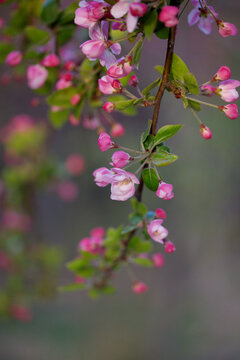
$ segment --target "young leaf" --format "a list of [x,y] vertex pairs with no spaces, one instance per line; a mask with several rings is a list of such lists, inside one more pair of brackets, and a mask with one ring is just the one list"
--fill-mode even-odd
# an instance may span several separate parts
[[57,91],[51,94],[47,99],[48,104],[52,106],[60,106],[65,108],[69,108],[73,107],[73,106],[70,101],[73,95],[77,94],[77,89],[73,87],[69,87]]
[[188,74],[184,74],[184,82],[187,88],[190,93],[198,95],[199,93],[199,89],[195,76],[191,73],[186,73]]
[[178,156],[174,154],[171,154],[165,151],[155,152],[152,158],[152,163],[157,166],[165,166],[170,164],[174,162],[178,159]]
[[85,288],[85,284],[81,284],[73,283],[74,284],[70,284],[63,286],[61,286],[57,289],[61,292],[67,292],[72,291],[81,290]]
[[140,237],[133,236],[135,237],[132,237],[128,245],[128,249],[130,249],[137,253],[146,253],[151,251],[152,247],[152,246],[151,242],[147,241],[143,241]]
[[200,105],[197,101],[191,100],[188,99],[188,103],[189,107],[190,107],[196,111],[200,111],[201,110],[201,106]]
[[160,84],[161,79],[159,78],[157,79],[146,87],[146,88],[143,89],[142,94],[145,95],[149,92],[154,88],[157,86],[161,85]]
[[9,43],[0,43],[0,62],[4,62],[6,57],[13,49],[13,45]]
[[164,70],[164,66],[160,65],[158,65],[154,67],[156,71],[157,70],[162,76]]
[[157,175],[154,169],[150,168],[146,169],[144,169],[142,174],[143,178],[143,180],[145,184],[150,190],[155,191],[158,189],[159,184],[159,180]]
[[33,26],[29,26],[25,29],[25,33],[29,40],[34,44],[43,45],[47,43],[49,41],[50,37],[49,33],[47,31],[39,29]]
[[139,64],[141,56],[142,49],[143,45],[143,38],[141,38],[136,44],[134,47],[133,56],[132,60],[134,65],[138,69]]
[[151,128],[152,122],[153,121],[149,120],[148,123],[147,129],[145,131],[142,135],[141,139],[142,145],[142,147],[146,139],[149,134]]
[[70,110],[68,109],[64,109],[66,110],[62,110],[53,112],[54,111],[49,112],[49,115],[50,121],[54,128],[60,128],[68,121],[69,113],[70,115]]
[[137,264],[141,266],[150,267],[154,266],[153,265],[152,261],[151,260],[147,258],[143,258],[139,257],[140,258],[136,258],[133,260],[135,264]]
[[134,198],[132,198],[131,201],[132,206],[134,211],[135,211],[136,214],[143,216],[147,213],[147,208],[143,203],[138,201]]
[[116,105],[116,109],[120,111],[125,109],[132,105],[133,105],[133,104],[135,100],[133,99],[131,100],[118,101],[114,104]]
[[59,13],[59,8],[57,0],[45,0],[45,1],[42,7],[41,17],[43,21],[44,22],[48,25],[50,25],[54,23],[58,17]]
[[150,40],[154,31],[156,27],[158,16],[157,12],[154,10],[150,10],[144,17],[144,33],[148,40]]
[[154,144],[154,146],[156,146],[162,142],[163,142],[175,135],[180,129],[181,129],[182,125],[166,125],[159,129],[155,137]]
[[186,65],[180,57],[174,53],[173,56],[171,68],[170,77],[171,79],[184,81],[184,75],[188,73],[189,73],[189,71]]

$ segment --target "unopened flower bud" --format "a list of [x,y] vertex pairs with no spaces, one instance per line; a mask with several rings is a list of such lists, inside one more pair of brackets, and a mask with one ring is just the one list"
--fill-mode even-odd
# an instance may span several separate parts
[[136,75],[132,75],[130,79],[128,84],[131,86],[136,87],[138,84],[138,79]]
[[221,66],[217,72],[214,76],[212,80],[213,81],[219,81],[228,80],[231,76],[231,71],[229,67],[225,66]]
[[218,27],[219,33],[222,37],[235,36],[238,34],[238,30],[235,25],[227,22],[219,21],[218,23]]
[[112,148],[114,144],[114,143],[110,136],[105,132],[101,132],[98,139],[98,143],[99,147],[102,152],[106,151]]
[[236,119],[239,115],[238,108],[236,104],[230,104],[223,106],[219,106],[218,108],[223,112],[224,112],[227,117],[231,119]]
[[165,262],[164,257],[162,253],[156,253],[154,254],[153,254],[152,258],[154,266],[157,268],[163,267]]
[[110,113],[115,109],[116,105],[114,103],[110,102],[107,102],[103,104],[103,108],[106,112]]
[[119,123],[115,123],[112,128],[111,131],[112,132],[110,132],[113,137],[119,137],[124,135],[125,131],[124,127]]
[[156,209],[155,214],[155,215],[157,218],[165,220],[166,218],[166,213],[163,209],[160,208]]
[[201,136],[205,139],[210,139],[212,138],[212,134],[210,129],[206,126],[202,124],[200,126],[200,132]]
[[75,94],[71,97],[70,101],[72,105],[77,105],[79,102],[81,98],[81,95],[79,94]]
[[134,3],[134,1],[130,6],[130,13],[134,16],[136,17],[140,17],[144,16],[147,11],[148,8],[146,4],[142,3],[136,3],[138,2]]
[[13,67],[18,65],[22,60],[22,56],[21,52],[17,51],[14,51],[10,52],[7,56],[5,61],[7,65],[9,65]]
[[175,245],[170,241],[166,241],[165,245],[164,246],[165,251],[168,253],[172,253],[176,251]]
[[135,282],[132,287],[132,291],[137,294],[140,294],[145,292],[149,289],[148,288],[146,284],[142,282]]

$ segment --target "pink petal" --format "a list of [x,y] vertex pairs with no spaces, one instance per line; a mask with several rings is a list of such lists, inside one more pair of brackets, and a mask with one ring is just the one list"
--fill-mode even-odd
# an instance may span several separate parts
[[114,56],[107,48],[99,58],[100,62],[100,63],[102,66],[106,66],[107,69],[109,69],[117,60],[115,56]]
[[196,8],[192,10],[188,15],[188,24],[191,26],[195,25],[198,21],[199,19],[200,11]]
[[128,2],[122,1],[120,1],[114,5],[111,10],[111,13],[114,18],[120,18],[122,17],[128,12],[130,5]]
[[110,48],[112,52],[116,55],[119,55],[121,52],[121,45],[118,43],[114,43]]
[[138,19],[139,18],[134,16],[129,12],[127,16],[126,22],[127,24],[127,31],[130,33],[134,31],[137,25]]
[[212,29],[211,22],[210,18],[207,18],[201,17],[198,26],[199,28],[204,34],[209,35],[211,33]]

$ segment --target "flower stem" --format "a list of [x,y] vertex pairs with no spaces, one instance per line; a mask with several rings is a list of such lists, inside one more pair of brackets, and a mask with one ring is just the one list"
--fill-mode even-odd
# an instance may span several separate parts
[[196,102],[200,104],[207,105],[205,106],[213,107],[218,109],[218,106],[213,104],[208,103],[197,99],[189,98],[191,97],[186,97],[186,99]]

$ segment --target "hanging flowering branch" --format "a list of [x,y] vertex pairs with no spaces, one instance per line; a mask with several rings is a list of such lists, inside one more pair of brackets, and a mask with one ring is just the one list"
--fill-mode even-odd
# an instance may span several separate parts
[[[200,85],[185,63],[174,51],[177,27],[183,13],[189,4],[193,6],[188,15],[189,26],[197,25],[204,34],[210,34],[215,23],[221,37],[236,36],[238,31],[234,25],[224,21],[205,0],[168,0],[150,1],[120,0],[116,2],[112,0],[102,0],[73,2],[63,10],[58,0],[35,1],[35,5],[21,0],[14,12],[10,25],[3,29],[8,38],[0,45],[5,52],[4,62],[16,70],[21,63],[29,87],[37,94],[45,96],[50,107],[49,116],[51,123],[56,127],[61,127],[68,121],[75,126],[81,122],[85,128],[98,130],[98,144],[101,151],[114,150],[110,164],[112,168],[102,167],[93,172],[94,180],[99,188],[110,185],[111,199],[117,201],[126,201],[131,198],[133,212],[129,215],[129,225],[111,229],[96,228],[92,230],[89,237],[83,239],[79,242],[77,258],[66,265],[77,276],[74,283],[61,288],[63,291],[67,290],[86,289],[92,297],[105,293],[110,293],[114,291],[112,284],[113,274],[122,266],[163,266],[164,257],[159,251],[159,243],[163,246],[166,253],[174,253],[175,246],[168,237],[168,231],[163,223],[167,215],[163,209],[149,210],[141,200],[144,187],[154,192],[161,200],[170,200],[174,197],[173,186],[159,174],[159,168],[172,164],[178,158],[167,145],[166,141],[177,134],[183,124],[169,124],[159,128],[158,119],[163,96],[166,91],[173,95],[198,120],[201,137],[209,140],[212,136],[211,130],[203,123],[198,114],[202,106],[211,106],[231,119],[238,118],[238,109],[235,103],[238,97],[237,88],[240,84],[238,80],[230,79],[231,73],[227,66],[223,66],[210,76],[210,80]],[[134,71],[138,69],[145,39],[150,41],[154,33],[162,41],[167,40],[167,45],[164,65],[155,66],[157,78],[145,88],[141,89],[140,82]],[[122,147],[119,142],[112,139],[124,134],[125,130],[122,125],[114,120],[114,112],[118,111],[126,115],[131,115],[143,107],[153,107],[153,118],[146,123],[146,130],[139,138],[139,147],[135,149]],[[131,268],[132,289],[136,293],[141,293],[147,290],[147,285],[136,279]],[[86,28],[90,37],[83,40],[78,55],[76,43],[73,39],[74,34],[84,37],[86,33]],[[228,104],[217,105],[201,100],[216,95]],[[12,44],[17,31],[22,37],[22,48],[14,49]],[[20,26],[13,20],[25,9],[26,18]],[[126,54],[124,43],[131,44],[131,48]],[[157,242],[157,252],[152,252],[153,242]],[[130,166],[138,166],[134,173],[129,171]],[[26,61],[31,63],[26,67]]]

